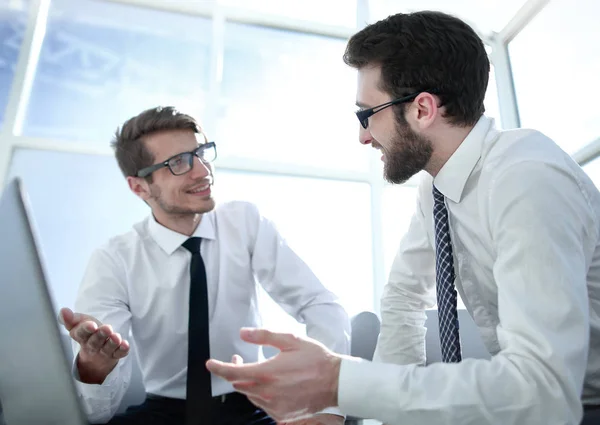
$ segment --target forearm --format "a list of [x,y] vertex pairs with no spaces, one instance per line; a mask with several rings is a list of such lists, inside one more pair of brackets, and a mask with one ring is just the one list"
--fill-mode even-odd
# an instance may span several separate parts
[[549,370],[531,360],[525,361],[498,355],[492,361],[467,359],[458,364],[436,364],[428,367],[406,366],[344,360],[341,366],[338,399],[341,409],[348,415],[376,419],[388,424],[416,425],[431,423],[453,425],[465,423],[514,425],[527,424],[553,425],[578,424],[581,417],[581,408],[576,388],[569,385],[568,378],[560,379]]
[[382,309],[382,322],[375,355],[373,361],[403,365],[413,364],[424,365],[426,361],[425,339],[426,335],[425,320],[426,322],[426,314],[424,310],[420,311],[414,311]]

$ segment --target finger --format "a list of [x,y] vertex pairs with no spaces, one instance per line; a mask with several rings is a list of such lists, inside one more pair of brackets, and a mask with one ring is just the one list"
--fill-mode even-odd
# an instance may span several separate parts
[[247,328],[241,328],[240,335],[243,340],[247,342],[259,345],[268,345],[277,348],[281,351],[287,351],[298,347],[301,341],[301,340],[298,336],[288,333],[277,333],[265,329]]
[[69,331],[72,329],[73,325],[74,324],[72,324],[74,312],[68,308],[62,308],[59,312],[58,317],[58,321]]
[[108,340],[114,333],[112,326],[108,325],[101,325],[93,335],[91,335],[87,342],[86,347],[91,353],[97,353],[101,351],[105,344]]
[[231,362],[234,364],[242,364],[244,363],[243,359],[240,355],[236,354],[234,354]]
[[85,321],[92,321],[99,326],[103,324],[100,321],[93,317],[85,314],[79,313],[74,312],[68,308],[63,308],[59,311],[58,320],[59,322],[64,325],[67,330],[70,331],[75,327],[81,323]]
[[212,373],[217,375],[231,382],[244,381],[266,381],[266,374],[264,369],[267,367],[266,362],[261,363],[239,364],[228,363],[212,359],[209,359],[206,364],[207,369]]
[[70,332],[71,337],[80,344],[86,344],[90,337],[95,333],[98,328],[97,324],[91,321],[87,321],[79,324],[72,328]]
[[114,333],[108,337],[99,352],[108,357],[113,358],[115,352],[119,347],[122,341],[120,334]]
[[125,340],[123,340],[116,351],[113,354],[113,358],[119,359],[123,358],[128,355],[130,348],[130,347],[129,343]]

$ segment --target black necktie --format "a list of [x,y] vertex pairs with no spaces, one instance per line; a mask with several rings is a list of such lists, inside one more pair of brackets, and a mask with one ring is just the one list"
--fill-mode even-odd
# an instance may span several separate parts
[[211,385],[211,376],[205,365],[206,361],[210,358],[209,327],[209,312],[206,271],[204,263],[200,253],[201,237],[191,237],[182,246],[192,253],[190,273],[189,323],[188,328],[188,362],[186,406],[186,424],[189,425],[210,422],[210,414],[209,407],[212,396]]

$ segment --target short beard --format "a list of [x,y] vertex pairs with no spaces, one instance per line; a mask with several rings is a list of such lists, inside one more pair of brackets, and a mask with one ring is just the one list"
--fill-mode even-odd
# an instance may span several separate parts
[[384,167],[384,176],[385,180],[393,184],[400,184],[404,183],[416,174],[424,169],[432,157],[433,150],[433,146],[430,140],[415,133],[410,127],[401,110],[396,113],[396,135],[392,138],[390,149],[384,152],[386,160]]
[[196,210],[188,208],[184,208],[174,205],[167,203],[162,196],[161,197],[162,193],[159,187],[157,186],[150,185],[150,193],[152,198],[161,209],[165,212],[169,214],[182,216],[185,215],[189,215],[202,214],[212,210],[212,208],[208,209]]

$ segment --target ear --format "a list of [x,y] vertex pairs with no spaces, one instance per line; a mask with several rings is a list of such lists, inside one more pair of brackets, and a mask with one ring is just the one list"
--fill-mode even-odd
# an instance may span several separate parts
[[431,126],[441,111],[438,106],[438,98],[430,93],[422,92],[414,100],[411,105],[411,114],[417,128],[424,130]]
[[142,199],[142,200],[147,201],[150,197],[150,191],[149,184],[145,178],[129,176],[128,175],[127,180],[130,189],[134,194]]

